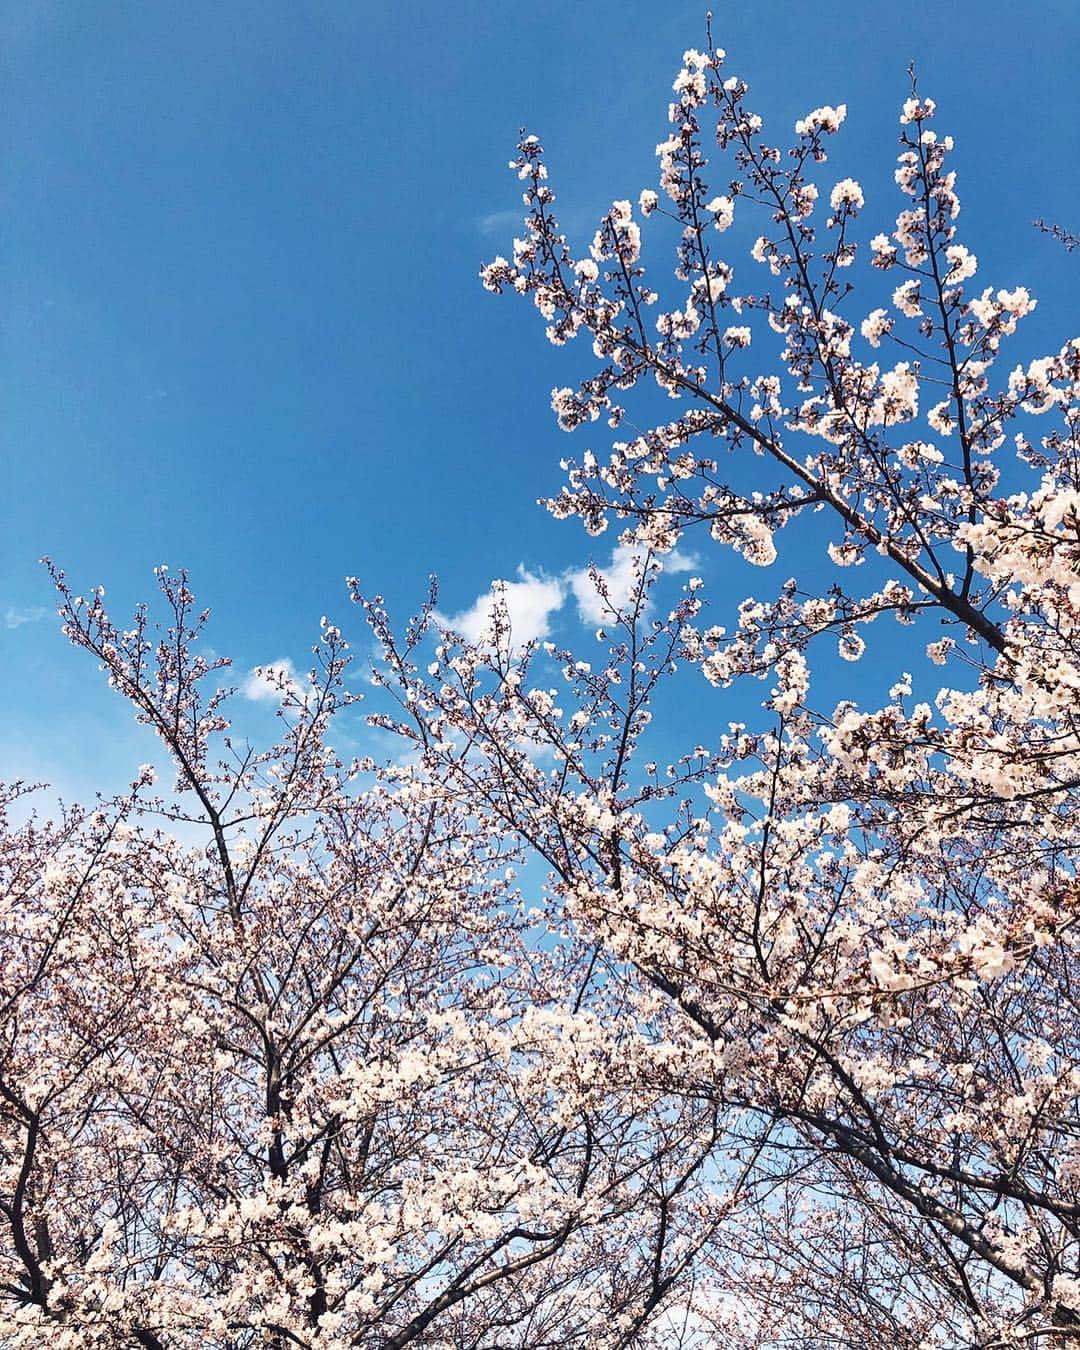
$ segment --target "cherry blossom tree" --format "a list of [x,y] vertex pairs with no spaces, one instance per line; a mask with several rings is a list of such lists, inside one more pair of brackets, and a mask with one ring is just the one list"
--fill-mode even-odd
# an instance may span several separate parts
[[635,1069],[646,1013],[580,940],[552,941],[542,906],[530,914],[513,878],[520,846],[427,777],[422,759],[379,775],[370,761],[342,762],[326,742],[331,719],[355,700],[345,681],[349,653],[340,632],[325,620],[309,678],[265,671],[281,697],[279,742],[258,751],[230,731],[220,680],[227,662],[198,655],[203,624],[185,577],[160,572],[167,625],[157,630],[144,610],[123,630],[107,614],[100,591],[79,598],[55,572],[67,635],[92,654],[168,751],[177,774],[174,798],[152,796],[153,770],[143,769],[127,797],[64,813],[52,824],[17,818],[26,787],[9,788],[1,802],[0,1193],[0,1338],[6,1347],[367,1347],[624,1346],[649,1343],[641,1333],[695,1252],[731,1209],[702,1189],[701,1170],[716,1143],[716,1105],[673,1101]]
[[[525,187],[525,236],[482,270],[485,287],[531,297],[556,346],[588,335],[595,362],[577,385],[552,392],[560,427],[635,427],[603,456],[585,452],[548,508],[599,535],[615,520],[639,555],[634,595],[609,601],[612,658],[597,672],[561,651],[562,690],[541,688],[495,630],[487,652],[446,640],[427,680],[406,679],[402,699],[437,735],[438,776],[498,815],[549,860],[568,916],[674,1012],[665,1025],[671,1092],[714,1101],[724,1114],[717,1181],[757,1200],[699,1264],[694,1307],[704,1345],[1056,1345],[1080,1339],[1080,1049],[1077,995],[1080,648],[1080,338],[1018,363],[1007,358],[1037,301],[1019,284],[976,286],[977,256],[961,239],[953,139],[935,130],[935,104],[913,84],[900,116],[899,214],[886,225],[858,182],[826,170],[845,105],[813,109],[778,143],[711,41],[685,54],[659,155],[660,188],[614,204],[584,252],[561,233],[541,143],[526,135],[511,166]],[[778,560],[788,528],[807,570],[810,539],[839,571],[809,590],[794,579],[740,606],[733,631],[703,621],[705,589],[695,577],[665,620],[650,617],[650,587],[665,553],[703,534],[762,568]],[[675,667],[694,668],[719,691],[763,679],[766,719],[756,731],[738,723],[667,767],[649,762],[649,716]],[[810,699],[811,664],[830,635],[845,661],[896,665],[885,705],[863,708],[850,696],[830,710]],[[675,295],[645,270],[647,231],[674,246]],[[890,620],[905,626],[928,660],[883,639],[866,647]],[[722,247],[749,220],[744,261]]]
[[[147,769],[124,798],[21,824],[21,786],[4,796],[0,1106],[3,1344],[13,1346],[505,1348],[655,1346],[707,1350],[1056,1347],[1080,1341],[1080,1008],[1077,991],[1080,674],[1080,339],[1015,361],[1035,300],[1013,277],[980,289],[973,241],[961,242],[953,145],[914,82],[901,114],[898,217],[861,228],[877,207],[857,180],[825,170],[847,109],[817,107],[777,144],[711,40],[679,69],[656,189],[615,203],[586,250],[561,234],[541,142],[526,135],[513,162],[528,207],[523,238],[482,272],[486,287],[531,296],[557,346],[588,335],[595,363],[551,402],[565,431],[606,421],[622,440],[579,458],[549,509],[599,535],[617,521],[631,585],[593,575],[603,632],[587,653],[515,641],[507,606],[496,604],[479,642],[450,632],[431,603],[400,637],[381,604],[351,587],[380,649],[375,725],[401,736],[408,752],[388,769],[333,754],[330,724],[351,709],[345,638],[325,620],[310,676],[267,670],[280,698],[280,740],[257,752],[229,727],[221,664],[198,656],[202,624],[184,576],[160,576],[167,626],[114,626],[99,592],[80,599],[56,573],[66,629],[166,746],[178,776],[173,795],[154,796]],[[793,578],[711,623],[701,577],[664,605],[663,563],[682,540],[772,567],[792,538]],[[665,716],[693,679],[702,696],[699,741],[673,751]],[[645,228],[673,248],[675,290],[645,274]],[[746,721],[747,686],[765,715]]]

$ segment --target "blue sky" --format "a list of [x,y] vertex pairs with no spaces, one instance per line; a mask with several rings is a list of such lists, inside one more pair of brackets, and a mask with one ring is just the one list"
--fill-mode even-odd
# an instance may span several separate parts
[[[0,775],[46,776],[73,791],[114,784],[146,755],[145,739],[58,634],[40,554],[50,553],[81,587],[104,583],[118,611],[152,594],[154,564],[185,565],[215,616],[212,640],[244,670],[286,656],[302,666],[321,614],[351,618],[341,578],[355,573],[404,617],[437,571],[447,613],[464,614],[494,576],[560,577],[611,550],[534,505],[560,485],[559,458],[591,443],[555,429],[548,394],[583,371],[584,351],[549,349],[531,309],[486,295],[475,279],[480,262],[510,248],[519,188],[505,167],[522,124],[543,136],[564,221],[584,240],[610,201],[652,185],[671,81],[683,50],[702,41],[701,3],[400,3],[52,3],[9,0],[3,16],[3,472],[0,509]],[[1040,298],[1036,342],[1048,351],[1075,331],[1077,261],[1030,228],[1035,215],[1080,227],[1075,61],[1080,49],[1080,6],[1073,1],[878,4],[757,0],[715,7],[714,30],[767,122],[787,132],[795,118],[823,102],[849,105],[833,166],[862,179],[886,229],[898,205],[889,184],[909,60],[939,107],[939,126],[956,136],[965,241],[978,253],[985,284],[1026,285]],[[720,607],[745,593],[746,576],[707,550],[700,566]],[[570,598],[552,619],[559,636],[587,643]]]

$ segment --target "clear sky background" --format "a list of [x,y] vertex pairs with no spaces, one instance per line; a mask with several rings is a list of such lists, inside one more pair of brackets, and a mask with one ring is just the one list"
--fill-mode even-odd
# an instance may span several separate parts
[[[82,588],[102,582],[120,612],[153,593],[153,565],[188,566],[200,597],[215,608],[213,642],[245,670],[286,656],[302,667],[323,612],[353,625],[341,578],[355,573],[404,617],[439,572],[446,612],[465,614],[493,578],[526,570],[550,581],[610,555],[610,543],[549,519],[534,500],[560,487],[559,456],[607,447],[601,428],[568,439],[553,425],[548,394],[585,371],[586,349],[551,350],[531,308],[481,291],[479,263],[510,248],[520,189],[505,167],[522,124],[544,138],[563,221],[584,245],[606,205],[655,184],[654,144],[664,136],[670,86],[684,48],[703,43],[703,4],[551,0],[547,3],[191,0],[146,3],[7,1],[3,17],[3,320],[0,528],[0,776],[46,776],[70,792],[113,785],[148,754],[145,737],[58,634],[48,579],[35,560],[49,552]],[[779,140],[809,108],[846,101],[849,115],[827,169],[861,178],[869,193],[863,224],[889,230],[899,202],[890,185],[909,60],[956,141],[964,241],[979,255],[981,285],[1027,285],[1041,302],[1028,328],[1039,352],[1080,331],[1076,302],[1080,260],[1031,229],[1037,215],[1080,229],[1077,0],[874,3],[747,0],[715,6],[715,36]],[[748,590],[745,573],[706,548],[699,565],[720,607]],[[555,636],[587,644],[570,595],[546,617]],[[764,591],[798,568],[784,562],[752,581]]]

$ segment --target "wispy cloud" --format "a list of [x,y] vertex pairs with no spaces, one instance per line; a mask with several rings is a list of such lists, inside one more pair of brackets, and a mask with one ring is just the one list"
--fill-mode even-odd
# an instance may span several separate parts
[[[495,211],[477,216],[474,221],[476,230],[486,238],[504,241],[508,247],[510,238],[525,234],[524,220],[526,213],[524,206]],[[584,206],[569,206],[565,204],[558,214],[561,229],[573,236],[583,236],[587,233],[590,238],[598,223],[601,212]]]
[[476,227],[480,234],[487,238],[502,236],[511,231],[520,231],[524,213],[523,208],[494,211],[476,218]]
[[33,606],[27,607],[9,606],[4,610],[3,625],[6,629],[16,629],[24,625],[39,622],[50,616],[53,611],[44,606]]

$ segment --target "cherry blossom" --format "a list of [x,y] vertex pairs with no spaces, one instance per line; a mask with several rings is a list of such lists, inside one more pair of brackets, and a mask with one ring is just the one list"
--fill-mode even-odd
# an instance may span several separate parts
[[[173,763],[171,792],[140,766],[126,795],[40,821],[22,783],[0,790],[0,1208],[4,1346],[368,1350],[866,1347],[1053,1350],[1080,1338],[1080,337],[1016,345],[1037,301],[1010,276],[968,295],[977,253],[960,238],[955,146],[914,82],[901,110],[894,219],[840,167],[845,104],[817,107],[776,141],[709,33],[677,70],[653,187],[617,199],[580,246],[562,233],[542,142],[525,134],[511,163],[527,212],[521,237],[480,272],[483,286],[529,299],[554,345],[576,344],[581,376],[550,395],[558,428],[612,440],[569,461],[550,512],[615,539],[567,585],[597,634],[575,651],[544,621],[515,634],[513,583],[494,583],[473,611],[445,620],[433,595],[400,633],[380,598],[348,586],[375,650],[368,732],[396,737],[389,764],[335,753],[335,730],[359,731],[344,629],[324,618],[307,672],[283,658],[258,668],[248,692],[277,711],[277,741],[257,749],[233,726],[225,660],[200,654],[205,623],[184,574],[159,570],[161,625],[143,608],[121,628],[96,588],[79,597],[54,569],[63,624]],[[713,562],[759,567],[762,592],[724,610]],[[705,711],[686,745],[671,744],[690,681]],[[674,247],[661,278],[649,232]]]
[[[661,521],[665,548],[702,535],[763,565],[804,566],[814,539],[836,576],[803,591],[794,576],[710,624],[701,619],[710,575],[652,632],[631,602],[608,628],[625,669],[621,685],[574,686],[575,734],[555,778],[532,774],[523,789],[448,759],[443,765],[548,857],[570,915],[623,964],[623,979],[651,984],[686,1020],[669,1034],[705,1034],[714,1059],[681,1088],[725,1103],[722,1178],[762,1187],[760,1206],[701,1252],[693,1309],[705,1346],[754,1348],[787,1345],[1058,1346],[1077,1338],[1080,1318],[1080,1236],[1074,1155],[1080,1068],[1075,1019],[1080,681],[1080,339],[1052,338],[1048,355],[1009,357],[1010,344],[1037,302],[1013,277],[966,295],[979,263],[962,238],[954,140],[930,127],[938,108],[914,86],[901,111],[895,223],[882,221],[854,178],[835,179],[826,224],[814,225],[818,165],[842,152],[843,104],[818,109],[795,123],[796,144],[772,140],[719,49],[685,67],[671,133],[659,146],[661,182],[683,231],[667,278],[612,267],[579,315],[599,357],[580,394],[618,406],[636,433],[574,463],[549,509],[596,532],[612,521],[646,559]],[[721,701],[736,684],[761,680],[762,729],[716,715],[717,734],[662,769],[641,713],[661,699],[672,668],[701,672]],[[839,658],[884,672],[889,702],[862,706],[860,685],[840,673],[849,695],[830,709],[812,701],[814,662]],[[539,249],[514,286],[560,288],[560,245],[546,208],[533,214]],[[755,273],[702,229],[718,186],[736,203]],[[467,699],[440,705],[472,744],[498,742],[503,729]],[[912,629],[902,673],[889,671],[897,647],[872,641],[892,621]],[[657,329],[645,323],[645,291],[672,317]],[[886,309],[874,271],[900,271]],[[557,740],[555,725],[523,713],[531,735]],[[730,309],[754,338],[749,350],[731,340]],[[865,254],[854,235],[856,216],[874,214]],[[784,533],[798,520],[802,551],[794,561]],[[657,418],[650,382],[671,400]],[[866,319],[850,317],[863,283]]]

